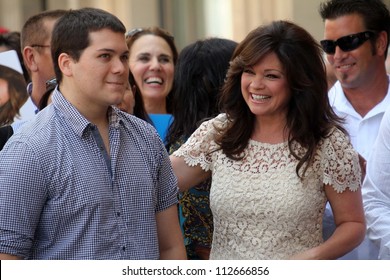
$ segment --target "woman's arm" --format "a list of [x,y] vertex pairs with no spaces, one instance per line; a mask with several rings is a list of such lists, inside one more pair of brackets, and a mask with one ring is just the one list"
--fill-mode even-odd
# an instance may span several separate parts
[[211,175],[211,171],[205,171],[198,165],[194,166],[190,166],[186,164],[184,158],[171,155],[170,158],[174,172],[178,180],[178,185],[181,192],[185,191],[209,178]]
[[294,259],[336,259],[344,255],[352,250],[360,244],[363,240],[365,235],[366,229],[364,214],[362,203],[361,189],[360,188],[356,191],[352,191],[348,189],[341,193],[337,193],[333,186],[327,185],[325,187],[325,192],[331,205],[336,226],[336,229],[330,238],[320,245],[316,247],[296,255],[291,258]]

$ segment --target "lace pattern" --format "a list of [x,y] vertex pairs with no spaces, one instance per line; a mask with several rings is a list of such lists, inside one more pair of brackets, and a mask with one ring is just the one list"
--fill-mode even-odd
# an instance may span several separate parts
[[[245,157],[239,161],[234,161],[226,157],[220,150],[210,153],[218,148],[213,140],[215,132],[214,124],[223,125],[225,117],[221,115],[216,118],[202,124],[198,129],[174,155],[184,157],[186,163],[191,166],[199,164],[203,169],[212,171],[212,183],[210,195],[211,208],[214,218],[214,232],[210,259],[286,259],[296,253],[318,245],[323,242],[322,237],[322,217],[327,199],[323,188],[324,184],[332,185],[337,192],[343,192],[348,188],[354,192],[360,188],[360,169],[357,155],[345,135],[339,129],[334,129],[330,136],[321,142],[313,163],[308,169],[304,180],[299,179],[295,171],[297,160],[290,154],[287,143],[273,144],[261,143],[250,139],[245,152]],[[294,148],[298,151],[304,149],[297,144]]]

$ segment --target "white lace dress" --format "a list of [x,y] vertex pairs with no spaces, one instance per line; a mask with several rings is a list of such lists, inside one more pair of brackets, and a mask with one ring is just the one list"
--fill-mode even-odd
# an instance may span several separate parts
[[[245,152],[245,157],[239,161],[234,161],[226,157],[220,150],[210,153],[219,147],[213,142],[215,131],[213,124],[223,125],[226,116],[221,115],[216,118],[202,124],[181,148],[174,153],[175,156],[183,157],[189,166],[200,165],[203,169],[212,171],[212,183],[210,197],[210,204],[214,219],[214,230],[212,247],[210,259],[287,259],[294,254],[316,246],[323,242],[322,235],[322,219],[327,199],[323,188],[323,184],[330,184],[338,192],[342,192],[348,188],[354,192],[360,188],[360,168],[357,155],[346,136],[339,129],[334,129],[329,138],[322,142],[315,158],[314,164],[308,168],[306,178],[301,182],[296,173],[297,160],[290,154],[287,143],[273,144],[268,144],[250,140]],[[297,145],[295,149],[303,149]]]

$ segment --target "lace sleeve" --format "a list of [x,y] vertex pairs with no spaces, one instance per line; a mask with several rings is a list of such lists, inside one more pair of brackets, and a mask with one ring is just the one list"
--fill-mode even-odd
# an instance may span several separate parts
[[199,127],[190,137],[178,150],[173,153],[174,156],[179,157],[183,157],[186,163],[190,166],[200,165],[203,170],[208,171],[212,168],[211,165],[213,161],[213,153],[218,147],[214,140],[216,130],[214,126],[222,124],[225,118],[221,114],[215,118],[208,121],[203,122]]
[[336,128],[335,128],[328,138],[324,141],[323,154],[324,181],[322,183],[332,185],[335,190],[339,193],[343,192],[348,188],[352,191],[358,190],[361,184],[361,171],[357,152],[353,148],[347,136],[343,132]]

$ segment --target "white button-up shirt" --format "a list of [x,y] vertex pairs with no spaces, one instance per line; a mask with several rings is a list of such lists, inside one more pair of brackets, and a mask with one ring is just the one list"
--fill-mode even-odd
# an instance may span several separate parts
[[[387,108],[390,107],[390,84],[389,87],[388,92],[384,99],[373,108],[363,117],[355,111],[352,105],[346,97],[339,81],[338,80],[329,91],[329,98],[330,104],[337,115],[345,119],[344,127],[350,135],[352,145],[361,156],[367,160],[370,156],[377,137],[382,118]],[[363,242],[356,248],[341,259],[376,259],[378,256],[378,247],[371,242],[366,235],[366,237]],[[329,235],[334,225],[333,216],[328,202],[325,213],[324,220],[324,236]],[[361,191],[364,192],[364,184]]]
[[363,199],[367,225],[367,236],[379,246],[379,259],[390,259],[390,107],[384,115],[375,145],[367,162],[367,171],[362,190],[363,192]]
[[341,86],[340,82],[336,82],[329,92],[329,100],[332,107],[338,116],[345,118],[345,122],[344,127],[350,135],[352,144],[356,151],[367,160],[369,156],[377,136],[382,118],[386,110],[390,105],[390,89],[384,99],[372,109],[363,117],[355,111],[351,104],[346,97]]

